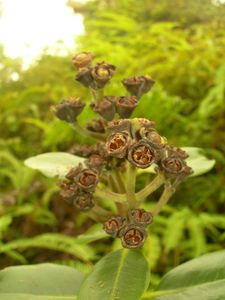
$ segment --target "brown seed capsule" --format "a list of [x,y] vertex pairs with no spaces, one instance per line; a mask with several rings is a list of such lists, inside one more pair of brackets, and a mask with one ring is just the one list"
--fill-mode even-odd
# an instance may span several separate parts
[[161,160],[161,163],[162,167],[166,172],[174,174],[178,174],[183,172],[186,165],[184,161],[182,159],[178,158],[169,157]]
[[75,181],[79,187],[83,190],[91,192],[92,191],[94,191],[98,182],[98,176],[96,172],[92,170],[88,169],[84,169],[78,174]]
[[108,234],[114,237],[118,236],[120,231],[124,224],[125,220],[126,219],[120,216],[116,216],[111,218],[104,223],[103,228]]
[[95,82],[95,86],[92,88],[96,89],[100,89],[104,87],[109,81],[112,77],[116,68],[114,65],[108,64],[104,62],[100,62],[99,64],[98,62],[94,68],[93,67],[91,73],[93,78]]
[[83,102],[81,102],[79,98],[75,98],[71,97],[71,98],[64,100],[53,108],[53,110],[56,116],[61,120],[65,121],[69,123],[73,123],[75,121],[77,116],[81,113],[85,105]]
[[110,133],[113,133],[125,131],[129,133],[130,136],[131,134],[131,120],[129,119],[120,119],[118,120],[113,120],[110,122],[108,122],[108,129]]
[[95,86],[94,80],[91,74],[91,68],[87,67],[85,67],[81,69],[77,74],[75,78],[75,80],[82,84],[84,86],[88,88],[94,88]]
[[106,150],[108,154],[108,155],[113,156],[118,158],[122,158],[126,156],[128,147],[130,143],[130,138],[128,133],[124,131],[125,132],[118,132],[114,133],[109,136],[105,145]]
[[60,193],[61,197],[65,199],[68,203],[72,204],[74,199],[79,192],[78,189],[77,185],[73,183],[63,182],[61,183],[60,184]]
[[93,58],[93,54],[89,52],[81,52],[77,54],[72,58],[72,62],[75,67],[79,69],[80,68],[86,67],[87,66],[91,63]]
[[137,119],[132,119],[139,124],[139,128],[143,127],[147,129],[152,130],[155,128],[155,122],[149,120],[144,118],[135,118]]
[[93,119],[92,121],[88,122],[87,121],[86,128],[89,130],[93,132],[101,133],[105,133],[105,125],[103,120],[99,119]]
[[158,132],[154,130],[150,130],[143,127],[140,130],[140,134],[142,138],[147,140],[151,146],[155,147],[156,149],[160,149],[165,147],[167,141],[166,140],[164,137],[160,136]]
[[106,164],[106,159],[101,155],[97,154],[93,154],[85,161],[85,165],[89,168],[94,169],[98,171],[100,171],[105,164]]
[[113,119],[116,112],[115,103],[106,98],[108,98],[109,97],[104,97],[101,102],[97,104],[98,103],[92,103],[91,106],[94,112],[95,112],[102,116],[104,119],[109,121]]
[[134,96],[127,97],[121,96],[123,97],[119,97],[116,103],[116,105],[117,111],[122,118],[129,118],[136,107],[137,107],[138,103],[138,99]]
[[80,174],[80,173],[83,169],[83,167],[81,163],[76,167],[72,168],[71,168],[68,173],[67,173],[65,177],[69,180],[73,182],[75,181],[78,174]]
[[178,147],[169,147],[167,148],[169,157],[178,157],[182,159],[184,159],[188,158],[189,154],[188,156],[187,152],[182,149]]
[[131,224],[126,226],[121,230],[120,236],[121,234],[121,239],[122,245],[123,247],[133,249],[142,247],[147,236],[147,233],[143,227],[140,227],[134,224]]
[[122,82],[126,89],[133,95],[137,96],[138,98],[149,91],[152,87],[154,85],[155,81],[153,80],[148,76],[136,76],[134,77],[124,78]]
[[98,153],[98,149],[97,145],[84,145],[77,144],[73,145],[69,150],[69,153],[79,156],[84,157],[89,157],[93,154],[97,154]]
[[128,155],[128,159],[130,162],[131,163],[137,167],[145,169],[144,168],[150,167],[149,166],[155,161],[156,157],[156,153],[154,149],[145,141],[143,140],[138,141],[140,142],[135,143],[130,147]]
[[94,201],[92,193],[82,192],[75,198],[73,203],[76,207],[82,211],[87,211],[94,207]]
[[146,226],[152,223],[153,217],[151,213],[146,211],[143,209],[133,209],[128,212],[128,215],[131,223],[134,223],[145,227]]

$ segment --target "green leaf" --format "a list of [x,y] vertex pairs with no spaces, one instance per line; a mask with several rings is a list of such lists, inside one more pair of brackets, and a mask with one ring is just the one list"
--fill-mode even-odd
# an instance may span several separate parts
[[[201,175],[208,172],[209,171],[213,168],[215,164],[215,160],[211,160],[206,157],[203,153],[203,149],[196,147],[182,147],[181,149],[185,150],[189,155],[190,156],[186,159],[187,165],[193,169],[193,174],[189,177],[193,177]],[[155,173],[155,165],[153,165],[148,168],[144,169],[139,169],[138,172],[139,174],[146,173]]]
[[177,267],[168,273],[163,277],[156,293],[149,293],[149,297],[143,299],[168,300],[224,300],[225,290],[225,250],[208,254],[203,256],[192,260]]
[[131,250],[123,249],[110,253],[98,262],[91,273],[82,284],[78,299],[83,300],[91,299],[92,300],[138,300],[146,289],[149,283],[150,272],[148,264],[141,252],[138,250]]
[[80,163],[84,162],[84,158],[73,155],[68,153],[60,152],[53,152],[51,153],[46,153],[42,154],[29,158],[24,162],[26,166],[38,170],[48,177],[56,177],[63,178],[68,173],[71,168],[75,167]]
[[51,264],[39,264],[41,265],[23,266],[9,267],[1,271],[0,272],[0,300],[16,300],[14,299],[22,300],[42,300],[53,299],[62,300],[66,299],[75,300],[81,284],[83,280],[83,275],[74,269],[69,267]]

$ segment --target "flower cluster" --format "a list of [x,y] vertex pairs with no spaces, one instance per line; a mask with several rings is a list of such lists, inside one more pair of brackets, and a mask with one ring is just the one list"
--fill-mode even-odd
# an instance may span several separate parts
[[106,232],[113,237],[120,237],[123,247],[132,249],[141,247],[144,243],[147,236],[147,233],[145,229],[147,225],[151,224],[153,217],[151,213],[146,211],[143,209],[134,209],[128,211],[128,216],[127,218],[119,216],[114,216],[105,222],[103,227]]
[[[100,118],[87,121],[85,128],[79,125],[77,118],[84,108],[86,104],[77,97],[66,98],[52,109],[59,119],[68,122],[78,133],[86,135],[97,140],[97,144],[89,145],[75,145],[70,149],[71,153],[85,158],[84,163],[72,168],[66,176],[65,180],[61,184],[61,196],[82,211],[90,211],[94,206],[95,219],[104,220],[104,230],[113,237],[119,237],[124,248],[137,248],[142,246],[147,236],[146,226],[152,222],[153,216],[159,212],[162,204],[166,203],[179,183],[192,173],[192,169],[187,164],[187,153],[180,148],[169,145],[166,138],[160,135],[154,122],[143,118],[130,118],[132,113],[137,106],[142,96],[151,90],[155,82],[149,76],[143,75],[126,78],[122,80],[122,84],[130,95],[126,96],[114,96],[104,95],[104,88],[110,81],[116,69],[114,65],[102,62],[93,65],[94,54],[87,52],[81,52],[73,57],[72,62],[77,71],[76,80],[90,90],[92,98],[90,105],[91,108]],[[160,177],[153,188],[151,181],[142,191],[136,192],[136,169],[145,169],[154,165],[155,174]],[[164,192],[152,212],[148,212],[139,207],[142,201],[161,185],[164,185]],[[110,211],[100,206],[102,201],[114,201],[118,211],[116,216]]]

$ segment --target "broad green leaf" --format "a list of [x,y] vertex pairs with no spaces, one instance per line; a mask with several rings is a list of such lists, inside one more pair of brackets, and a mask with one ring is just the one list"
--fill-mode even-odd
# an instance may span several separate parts
[[61,178],[65,177],[65,176],[71,168],[76,167],[80,162],[81,164],[84,160],[85,159],[68,153],[60,152],[53,152],[51,153],[46,153],[42,154],[29,158],[25,161],[25,165],[31,168],[38,170],[48,177],[57,177]]
[[146,296],[142,299],[169,300],[225,300],[225,250],[217,252],[209,254],[203,256],[192,260],[177,267],[173,270],[168,273],[163,277],[156,293],[149,293],[149,297]]
[[68,299],[75,300],[81,284],[83,280],[83,275],[76,270],[70,267],[51,264],[39,264],[41,265],[23,266],[9,267],[1,271],[0,272],[0,300],[45,300],[50,299],[61,300]]
[[[209,171],[213,168],[215,164],[215,160],[208,159],[203,153],[203,151],[201,148],[193,147],[182,147],[182,149],[186,151],[189,155],[190,156],[186,159],[187,165],[193,169],[193,174],[189,176],[191,177],[198,176],[208,172]],[[155,165],[153,165],[148,168],[144,169],[139,169],[138,172],[139,174],[146,173],[155,173]]]
[[98,262],[91,273],[82,284],[81,289],[78,296],[78,300],[85,300],[89,299],[94,300],[138,300],[144,292],[149,283],[150,272],[148,264],[141,252],[138,250],[128,250],[123,249],[110,253]]

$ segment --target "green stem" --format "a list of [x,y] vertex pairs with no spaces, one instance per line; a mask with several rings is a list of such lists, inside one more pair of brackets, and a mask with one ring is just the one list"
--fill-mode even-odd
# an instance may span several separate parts
[[158,202],[154,208],[153,208],[152,212],[153,216],[157,215],[167,203],[168,201],[171,197],[175,191],[175,188],[171,186],[166,186],[164,189],[164,190]]
[[90,88],[90,92],[93,98],[95,103],[97,104],[97,103],[101,102],[101,101],[104,96],[104,90],[102,89],[97,90],[91,89]]
[[93,138],[99,140],[104,141],[105,139],[105,135],[103,134],[90,131],[89,130],[85,128],[80,126],[78,123],[79,122],[73,122],[75,123],[71,123],[72,128],[79,134],[81,135],[85,135]]
[[158,174],[150,183],[136,194],[136,197],[138,202],[142,202],[151,194],[156,190],[164,183],[165,179],[163,175],[162,174]]
[[95,195],[101,199],[107,199],[113,201],[113,202],[122,203],[126,202],[126,195],[124,194],[116,193],[109,190],[105,190],[105,189],[103,190],[99,188],[96,188],[95,193]]
[[126,189],[127,201],[129,204],[130,208],[135,208],[137,204],[135,191],[136,183],[136,167],[130,163],[128,161],[127,166],[127,172]]
[[95,204],[96,205],[92,208],[90,212],[88,212],[88,216],[96,221],[104,222],[112,215],[111,212]]

